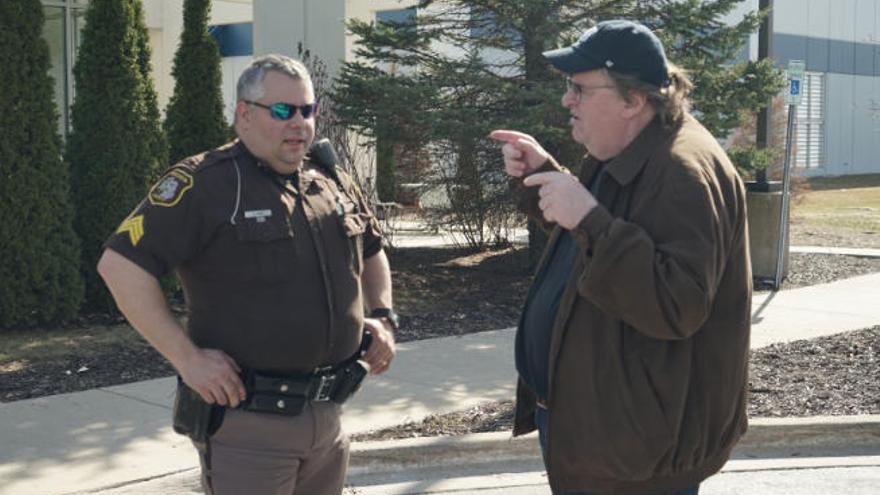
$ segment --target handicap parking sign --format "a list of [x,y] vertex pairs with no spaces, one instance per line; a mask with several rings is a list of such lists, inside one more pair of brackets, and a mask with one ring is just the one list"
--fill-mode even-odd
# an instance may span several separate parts
[[805,62],[800,60],[790,60],[786,72],[787,77],[789,81],[789,90],[786,96],[787,102],[792,105],[796,105],[800,103],[802,92],[802,81],[804,77],[805,67]]

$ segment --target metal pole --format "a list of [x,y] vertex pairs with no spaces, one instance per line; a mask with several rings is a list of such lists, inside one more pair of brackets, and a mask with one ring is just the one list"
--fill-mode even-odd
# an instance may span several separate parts
[[[758,61],[771,57],[772,51],[773,16],[773,0],[759,0],[759,10],[770,10],[770,13],[764,19],[760,25],[758,39]],[[757,118],[756,135],[756,148],[763,149],[770,145],[772,133],[772,117],[773,97],[767,99],[766,105],[760,111]],[[768,179],[766,169],[760,169],[755,172],[755,178],[757,183],[764,184],[765,189],[760,189],[768,192],[770,187],[766,186]]]
[[779,235],[777,246],[777,253],[776,272],[774,282],[774,290],[778,290],[782,281],[782,276],[786,247],[786,240],[788,224],[789,193],[790,189],[790,175],[793,135],[796,119],[797,105],[790,103],[788,111],[788,118],[783,178],[782,205],[781,203]]

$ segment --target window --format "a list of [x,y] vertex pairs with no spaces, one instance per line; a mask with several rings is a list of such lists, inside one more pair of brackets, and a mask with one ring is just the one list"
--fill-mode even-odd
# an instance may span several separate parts
[[44,6],[44,16],[43,37],[48,44],[50,61],[49,73],[54,83],[54,97],[59,113],[58,128],[63,133],[66,126],[68,110],[66,103],[68,75],[65,69],[65,12],[63,7]]
[[795,166],[805,168],[816,168],[824,165],[824,106],[825,102],[824,79],[825,75],[821,73],[806,72],[802,84],[802,98],[797,107],[797,115],[795,137]]
[[[414,27],[414,22],[417,15],[417,8],[406,8],[402,9],[377,11],[375,17],[377,24],[387,24],[395,27],[398,29],[410,29]],[[379,68],[391,74],[395,74],[407,68],[398,67],[396,62],[391,63],[383,63],[379,64]],[[394,26],[396,25],[404,25],[402,26]]]
[[59,130],[62,136],[66,136],[70,126],[69,112],[74,96],[74,83],[72,71],[75,63],[76,51],[79,46],[81,32],[85,22],[85,10],[87,6],[87,0],[43,0],[44,18],[43,37],[49,46],[50,66],[49,73],[54,81],[54,95],[59,114]]
[[387,23],[391,24],[395,23],[400,24],[411,22],[416,16],[417,12],[416,8],[407,8],[403,9],[376,11],[376,20],[380,23]]

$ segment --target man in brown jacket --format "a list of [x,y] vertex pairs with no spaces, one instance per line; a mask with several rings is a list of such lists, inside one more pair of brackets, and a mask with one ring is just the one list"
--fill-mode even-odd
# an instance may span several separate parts
[[567,172],[532,137],[515,131],[495,130],[490,137],[500,140],[507,173],[511,176],[522,208],[553,231],[525,305],[516,338],[516,364],[520,375],[514,433],[519,436],[537,428],[553,493],[634,494],[697,494],[700,482],[720,469],[746,427],[747,371],[750,325],[751,284],[744,186],[718,142],[687,112],[687,94],[691,86],[684,74],[667,62],[661,42],[645,26],[627,21],[606,21],[589,30],[572,46],[543,54],[551,64],[570,77],[562,103],[571,113],[572,136],[588,150],[579,178]]

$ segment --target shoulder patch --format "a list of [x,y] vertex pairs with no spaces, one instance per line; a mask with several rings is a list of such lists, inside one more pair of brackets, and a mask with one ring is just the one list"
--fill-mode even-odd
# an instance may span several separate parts
[[149,192],[148,199],[153,206],[172,207],[176,205],[187,191],[192,188],[194,181],[193,176],[187,171],[180,169],[173,169],[154,185]]

